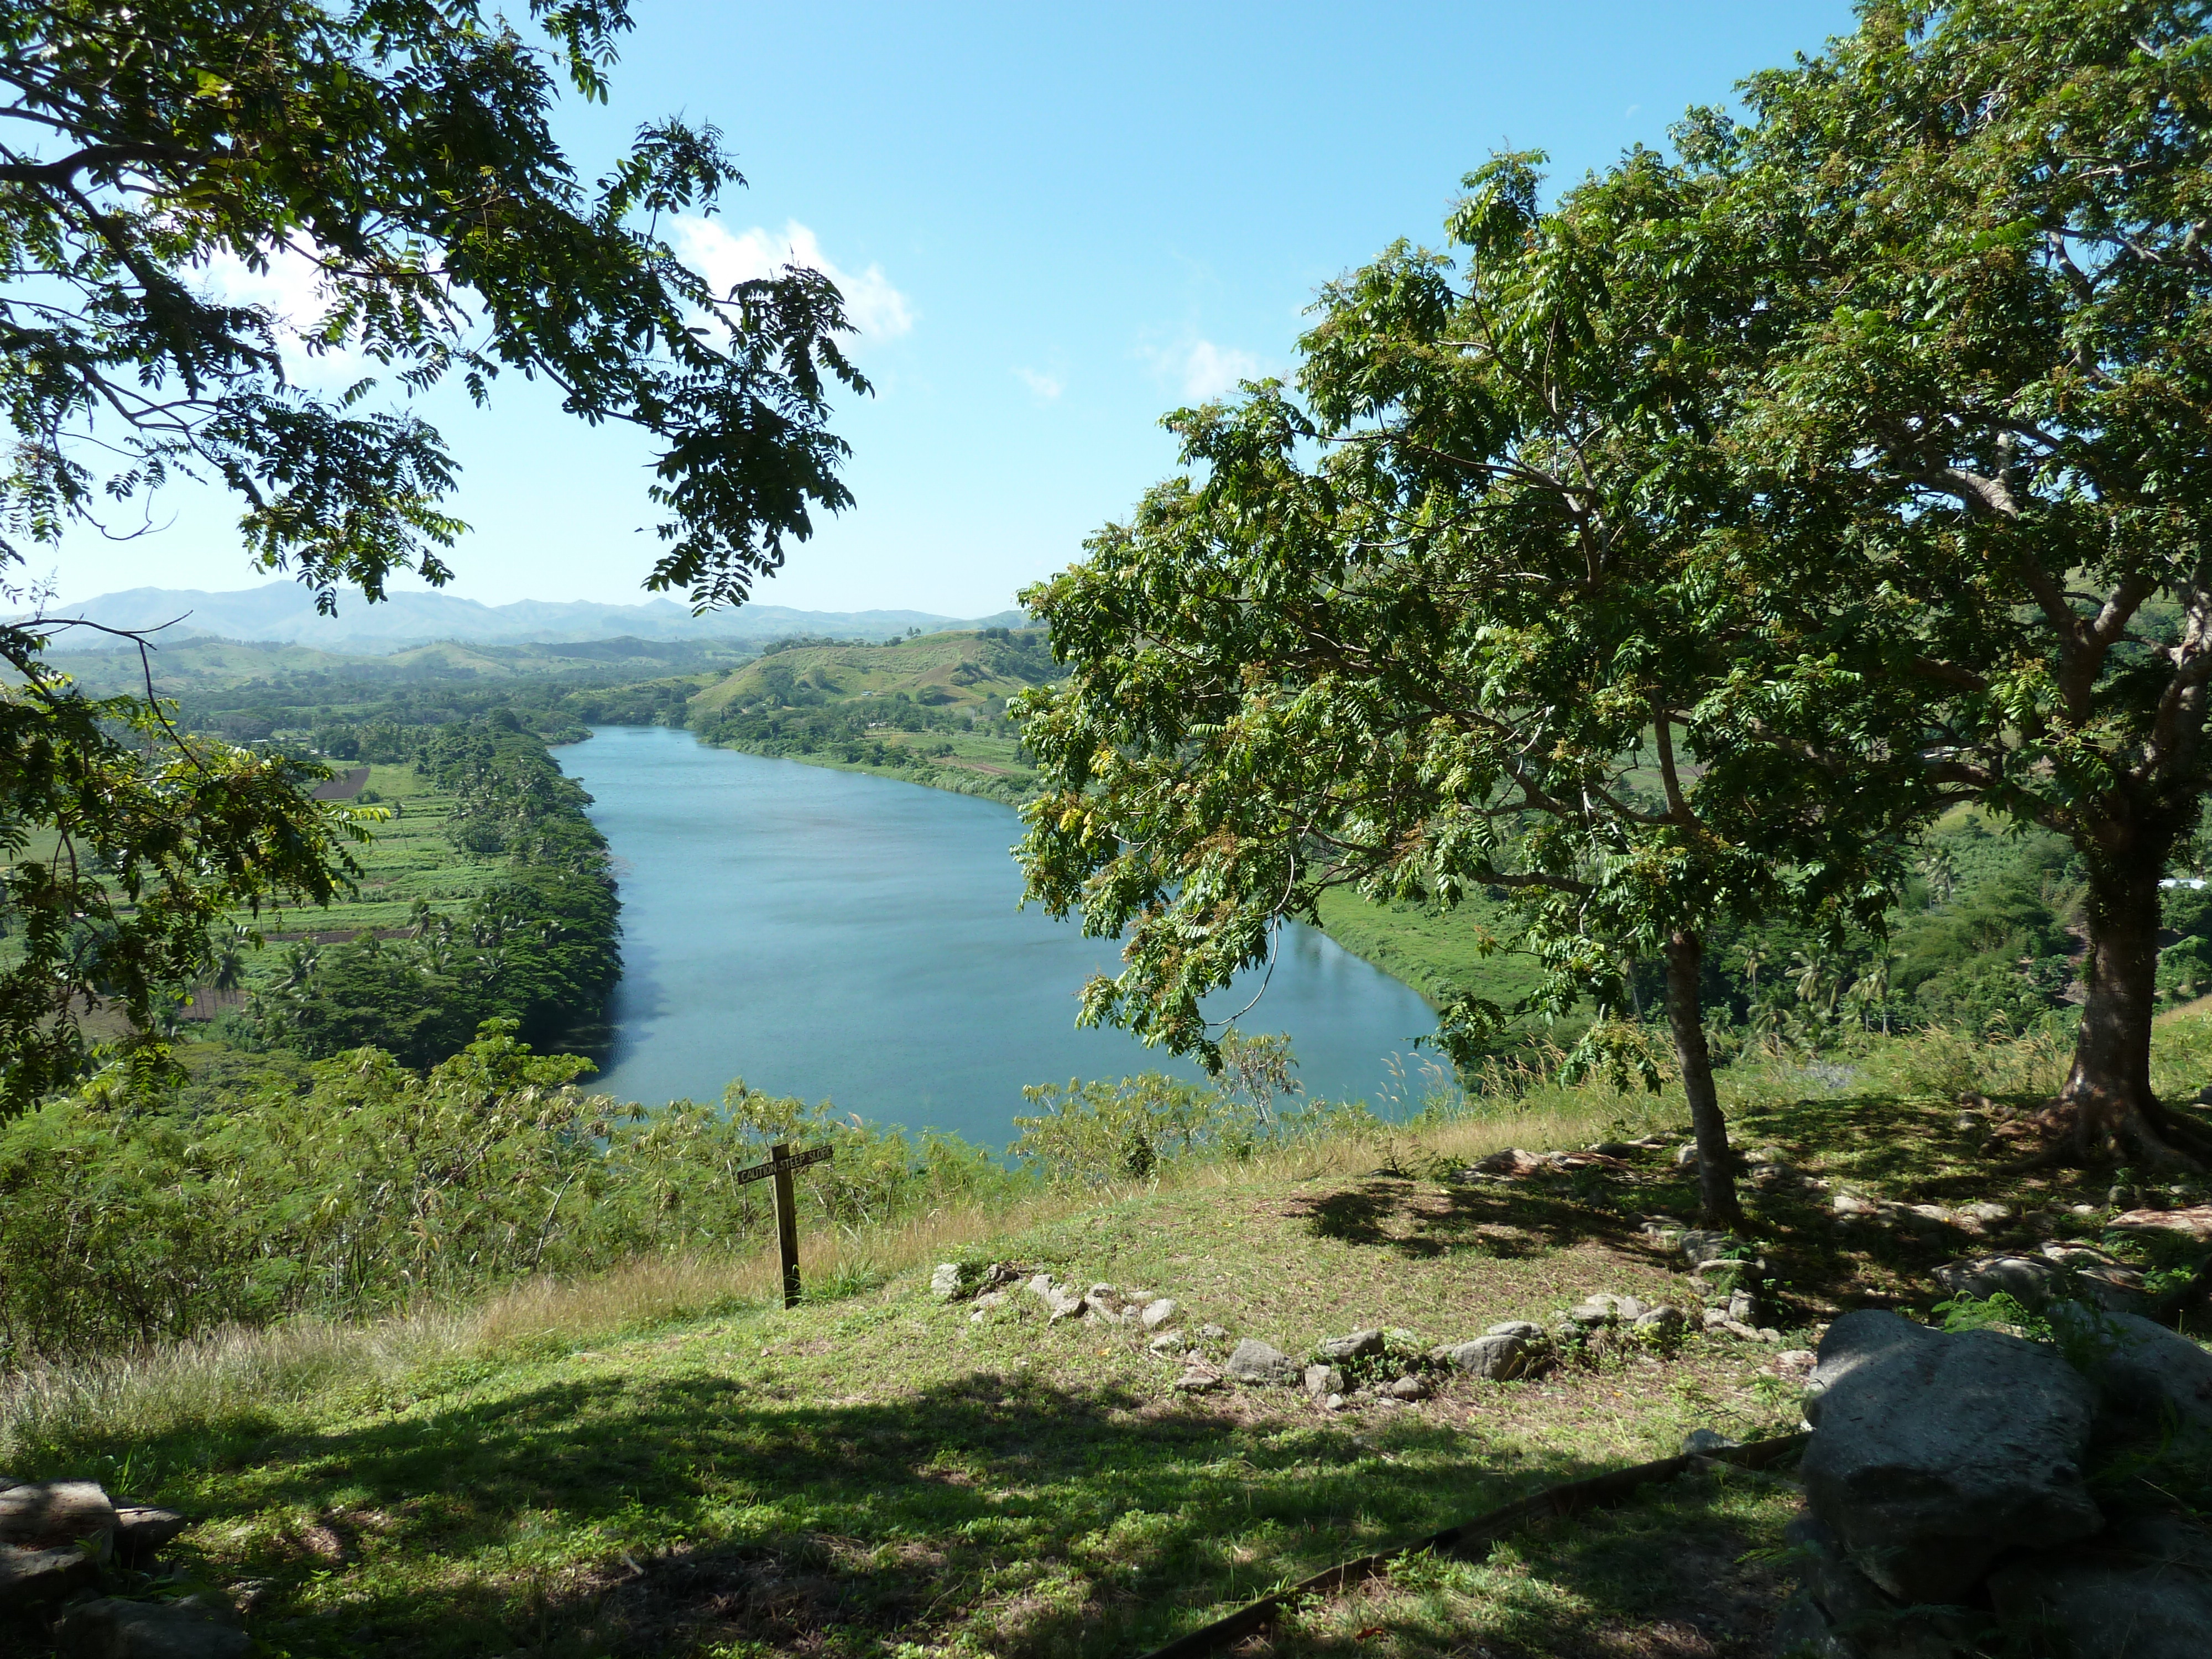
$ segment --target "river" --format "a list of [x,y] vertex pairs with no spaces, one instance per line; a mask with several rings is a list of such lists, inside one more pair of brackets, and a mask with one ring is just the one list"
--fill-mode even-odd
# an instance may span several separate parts
[[[1118,947],[1019,904],[1022,881],[1008,851],[1020,828],[1009,807],[921,786],[712,748],[678,728],[598,727],[590,741],[555,753],[596,799],[590,814],[609,841],[621,886],[625,970],[611,1010],[616,1038],[598,1088],[646,1103],[717,1097],[733,1077],[769,1092],[823,1098],[871,1121],[946,1129],[994,1148],[1006,1144],[1024,1084],[1119,1076],[1149,1067],[1199,1076],[1198,1071],[1116,1030],[1075,1028],[1076,995],[1091,971],[1116,969]],[[1308,1095],[1389,1104],[1392,1058],[1413,1074],[1413,1039],[1434,1029],[1432,1013],[1415,993],[1306,927],[1289,929],[1263,999],[1239,1024],[1251,1032],[1288,1032]],[[1257,973],[1209,1005],[1218,1015],[1235,1012],[1258,986]]]

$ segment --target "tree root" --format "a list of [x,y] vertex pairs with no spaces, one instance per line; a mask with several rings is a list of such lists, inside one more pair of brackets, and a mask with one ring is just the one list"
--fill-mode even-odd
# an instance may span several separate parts
[[2040,1150],[2008,1168],[2017,1172],[2066,1165],[2083,1168],[2102,1163],[2120,1164],[2163,1172],[2201,1173],[2212,1165],[2212,1130],[2154,1102],[2148,1110],[2136,1104],[2118,1105],[2063,1095],[2026,1121],[2045,1143]]

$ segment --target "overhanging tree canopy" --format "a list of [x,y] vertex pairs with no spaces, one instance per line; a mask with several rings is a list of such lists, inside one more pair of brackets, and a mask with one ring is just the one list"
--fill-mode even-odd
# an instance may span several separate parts
[[[376,599],[398,568],[442,582],[459,523],[442,507],[455,471],[438,433],[404,404],[380,408],[369,381],[324,392],[287,377],[279,318],[213,296],[210,261],[306,260],[316,273],[321,312],[303,323],[309,353],[352,352],[404,395],[455,377],[481,402],[502,373],[551,381],[571,415],[639,428],[653,444],[659,550],[647,585],[685,591],[696,606],[737,602],[848,495],[836,473],[846,447],[826,428],[828,390],[866,386],[839,347],[842,302],[825,276],[797,268],[718,294],[677,258],[659,233],[668,215],[706,211],[738,176],[712,126],[655,124],[595,183],[578,179],[548,125],[561,81],[596,99],[629,17],[623,0],[531,0],[535,41],[470,0],[373,0],[335,9],[307,0],[0,0],[0,405],[15,441],[0,481],[0,563],[20,563],[27,548],[115,517],[126,532],[165,483],[191,474],[235,495],[249,557],[313,586],[326,609],[347,586]],[[191,973],[205,924],[226,904],[325,896],[343,872],[330,820],[301,800],[284,765],[182,740],[149,708],[86,704],[40,659],[63,618],[0,626],[0,653],[21,683],[0,712],[0,807],[21,959],[0,981],[5,1101],[17,1106],[69,1073],[79,1011],[101,994],[147,1029],[161,987]],[[141,902],[147,881],[169,896],[167,910]]]

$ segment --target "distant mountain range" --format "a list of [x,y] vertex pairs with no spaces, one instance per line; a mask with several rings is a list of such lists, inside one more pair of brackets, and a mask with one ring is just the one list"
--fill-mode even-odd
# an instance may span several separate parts
[[[221,592],[140,587],[52,608],[54,616],[80,617],[114,628],[144,629],[174,623],[167,637],[207,635],[240,641],[295,643],[332,652],[386,653],[436,641],[514,643],[584,641],[625,637],[670,641],[756,641],[804,635],[880,640],[902,635],[910,628],[933,632],[958,628],[1026,625],[1027,614],[1017,610],[970,620],[903,610],[828,612],[752,604],[699,617],[667,599],[634,605],[526,601],[495,606],[438,592],[399,592],[373,606],[355,596],[343,600],[336,618],[318,615],[311,592],[294,583],[277,581],[251,589]],[[61,649],[99,648],[96,637],[75,629],[55,641]]]

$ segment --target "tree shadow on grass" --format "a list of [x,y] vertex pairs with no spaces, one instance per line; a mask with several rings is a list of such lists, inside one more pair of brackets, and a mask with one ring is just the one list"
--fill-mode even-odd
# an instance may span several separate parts
[[1301,1200],[1291,1209],[1316,1235],[1341,1243],[1386,1249],[1410,1260],[1432,1260],[1463,1252],[1507,1259],[1530,1256],[1589,1242],[1659,1264],[1664,1259],[1631,1214],[1631,1200],[1650,1202],[1652,1194],[1620,1180],[1600,1186],[1588,1178],[1538,1176],[1478,1186],[1452,1185],[1439,1192],[1398,1177],[1377,1176],[1350,1188]]
[[1401,1655],[1486,1655],[1494,1659],[1765,1659],[1786,1587],[1773,1545],[1795,1498],[1775,1489],[1723,1495],[1716,1475],[1699,1474],[1649,1489],[1626,1508],[1531,1523],[1476,1560],[1416,1561],[1356,1596],[1303,1610],[1275,1633],[1272,1651],[1281,1659],[1374,1652],[1376,1642]]
[[[1415,1411],[1377,1425],[1245,1418],[1208,1401],[1164,1401],[987,1370],[901,1397],[855,1403],[787,1397],[750,1378],[696,1373],[562,1382],[434,1413],[270,1441],[176,1494],[227,1547],[210,1579],[261,1583],[249,1629],[296,1659],[344,1655],[682,1654],[750,1641],[771,1651],[866,1653],[970,1632],[1003,1655],[1104,1655],[1140,1650],[1273,1585],[1592,1471],[1572,1457],[1486,1461],[1480,1442]],[[184,1468],[192,1445],[137,1448]],[[121,1446],[79,1449],[94,1466]]]

